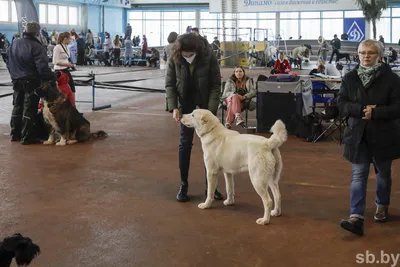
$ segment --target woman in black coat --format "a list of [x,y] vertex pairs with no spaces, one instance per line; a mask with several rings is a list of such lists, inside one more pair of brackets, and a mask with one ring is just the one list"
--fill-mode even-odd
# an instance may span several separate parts
[[358,52],[360,59],[360,65],[345,75],[340,91],[339,104],[341,115],[348,118],[348,124],[344,136],[344,157],[352,163],[351,199],[350,218],[341,222],[341,228],[362,236],[364,232],[364,214],[366,203],[366,194],[370,163],[374,166],[376,177],[376,202],[377,208],[374,218],[375,222],[386,222],[388,218],[388,207],[390,203],[391,183],[392,183],[391,172],[392,160],[400,158],[400,77],[391,70],[390,66],[379,61],[383,54],[383,46],[380,42],[373,40],[365,40],[359,45]]

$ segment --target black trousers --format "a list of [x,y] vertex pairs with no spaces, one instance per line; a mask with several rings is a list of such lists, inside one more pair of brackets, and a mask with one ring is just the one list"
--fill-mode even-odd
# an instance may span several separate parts
[[335,55],[336,55],[336,62],[340,61],[339,60],[339,53],[340,53],[338,49],[333,49],[330,59],[329,63],[332,63],[332,60]]
[[69,70],[67,69],[62,69],[61,71],[68,75],[69,77],[69,81],[68,83],[70,87],[72,92],[75,93],[76,91],[74,81],[72,76]]
[[83,66],[85,62],[85,50],[78,50],[77,59],[77,65],[81,65]]
[[[189,128],[185,126],[185,125],[181,123],[180,125],[181,129],[180,132],[179,155],[179,165],[181,178],[181,182],[183,183],[187,183],[188,181],[188,177],[190,166],[191,153],[193,145],[194,132],[194,128]],[[186,114],[190,113],[196,108],[194,107],[190,107],[192,108],[183,109],[183,113]],[[207,189],[207,171],[205,167],[205,186]]]
[[35,89],[40,85],[36,82],[28,81],[19,81],[14,83],[13,90],[14,88],[13,99],[13,107],[11,119],[10,123],[11,129],[11,136],[14,138],[20,139],[23,141],[32,141],[36,139],[35,125],[37,112],[38,111],[39,97],[34,93],[34,89]]

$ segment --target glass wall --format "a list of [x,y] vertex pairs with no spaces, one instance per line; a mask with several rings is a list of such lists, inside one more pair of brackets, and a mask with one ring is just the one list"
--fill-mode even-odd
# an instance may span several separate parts
[[[225,37],[227,41],[231,41],[237,30],[237,38],[245,41],[250,40],[257,40],[261,41],[267,38],[271,40],[275,39],[278,34],[284,39],[298,39],[300,35],[304,39],[317,39],[321,34],[326,40],[331,40],[334,34],[340,36],[343,32],[344,18],[353,18],[364,17],[361,10],[345,11],[297,12],[241,13],[237,14],[237,25],[233,19],[233,14],[224,13],[225,23],[223,26],[223,17],[221,13],[210,13],[204,9],[196,8],[192,10],[180,10],[172,11],[168,10],[162,11],[129,11],[128,19],[132,26],[133,34],[142,36],[144,33],[148,38],[149,46],[163,46],[167,44],[167,38],[169,33],[174,31],[180,34],[185,32],[187,26],[198,27],[201,35],[206,37],[210,43],[217,37],[222,41],[223,39],[223,32],[222,28],[225,27]],[[382,17],[377,23],[377,36],[383,35],[386,42],[392,42],[397,43],[400,38],[400,8],[389,8],[383,12]],[[52,13],[49,4],[48,14]],[[279,29],[277,29],[277,18],[279,21]],[[196,25],[196,16],[198,19],[198,25]],[[0,5],[3,0],[0,0]]]

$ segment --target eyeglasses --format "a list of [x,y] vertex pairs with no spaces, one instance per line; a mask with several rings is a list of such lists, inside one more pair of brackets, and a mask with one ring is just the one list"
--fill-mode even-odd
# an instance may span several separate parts
[[364,52],[359,52],[357,53],[363,56],[370,55],[371,56],[379,54],[377,52],[367,51],[368,52],[362,51]]

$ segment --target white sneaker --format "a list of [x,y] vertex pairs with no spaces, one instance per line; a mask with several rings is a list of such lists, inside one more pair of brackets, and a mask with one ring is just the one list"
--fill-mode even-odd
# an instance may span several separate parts
[[241,116],[240,114],[236,116],[236,124],[237,126],[245,123],[245,122]]

